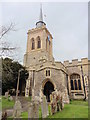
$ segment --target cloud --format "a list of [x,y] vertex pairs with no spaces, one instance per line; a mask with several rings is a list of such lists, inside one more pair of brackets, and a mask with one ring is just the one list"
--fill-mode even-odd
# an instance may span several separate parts
[[[70,60],[74,58],[78,58],[79,59],[83,57],[87,57],[88,51],[88,3],[59,3],[55,2],[57,3],[43,3],[43,14],[46,14],[46,16],[44,19],[45,22],[47,27],[51,33],[53,37],[53,51],[55,59],[63,61],[68,59]],[[27,3],[3,3],[2,5],[3,23],[4,24],[6,24],[11,20],[17,23],[18,23],[18,28],[22,28],[18,31],[15,33],[10,34],[7,40],[13,42],[11,43],[18,44],[20,47],[21,45],[21,52],[22,53],[18,54],[20,59],[23,61],[23,55],[25,54],[26,50],[27,37],[27,33],[28,29],[30,29],[35,28],[35,24],[38,20],[39,14],[39,10],[40,4],[38,3],[31,3],[25,2]]]

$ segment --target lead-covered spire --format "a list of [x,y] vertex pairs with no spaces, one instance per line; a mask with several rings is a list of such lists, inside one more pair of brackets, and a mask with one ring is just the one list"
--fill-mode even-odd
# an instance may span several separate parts
[[43,21],[43,17],[42,10],[42,4],[40,4],[40,12],[39,21]]
[[43,21],[43,17],[42,8],[42,4],[40,4],[40,13],[39,20],[36,24],[37,29],[39,27],[43,27],[41,26],[46,25]]

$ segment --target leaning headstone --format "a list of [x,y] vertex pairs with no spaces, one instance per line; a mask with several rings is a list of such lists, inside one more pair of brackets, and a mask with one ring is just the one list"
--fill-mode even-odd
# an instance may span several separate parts
[[46,96],[43,96],[41,104],[42,116],[42,118],[46,118],[49,114],[47,101],[46,98]]
[[56,113],[57,111],[57,105],[56,96],[54,95],[52,95],[52,99],[51,106],[51,113],[52,115]]
[[5,98],[8,98],[9,92],[5,92]]
[[9,100],[12,101],[13,99],[12,95],[11,97],[10,95]]
[[30,104],[28,111],[28,119],[32,120],[30,119],[34,118],[37,118],[38,120],[39,116],[39,102],[35,100],[36,101],[32,101]]
[[60,107],[61,105],[61,111],[64,107],[63,97],[61,95],[60,103],[61,103]]
[[15,103],[13,113],[13,117],[15,118],[19,118],[21,116],[22,108],[21,103],[18,99]]
[[33,118],[33,103],[30,103],[30,105],[28,111],[28,118]]
[[58,93],[56,98],[57,106],[57,111],[61,111],[60,104],[60,95]]

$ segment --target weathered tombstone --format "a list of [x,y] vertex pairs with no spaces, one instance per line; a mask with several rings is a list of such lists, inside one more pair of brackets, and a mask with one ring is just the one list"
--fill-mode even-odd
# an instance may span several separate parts
[[52,92],[51,99],[52,99],[51,104],[51,114],[55,114],[57,111],[57,105],[56,96],[56,92]]
[[8,98],[9,94],[9,92],[5,92],[5,98]]
[[13,117],[15,118],[19,118],[21,116],[22,108],[21,103],[18,99],[15,103],[13,113]]
[[48,110],[48,106],[46,98],[46,96],[43,96],[41,104],[42,116],[42,118],[46,118],[49,114]]
[[37,118],[38,120],[39,116],[39,102],[35,100],[36,101],[32,101],[30,104],[28,111],[28,120],[30,117],[30,120],[33,118]]
[[58,93],[56,97],[57,105],[57,111],[61,111],[60,104],[60,95]]
[[[69,97],[67,93],[67,91],[63,92],[65,93],[62,93],[63,98],[63,102],[67,104],[69,104],[70,100],[69,102]],[[72,98],[71,97],[71,99],[72,99]]]
[[60,103],[61,111],[64,107],[64,105],[63,99],[62,95],[60,101],[61,105]]
[[2,115],[2,119],[0,120],[7,120],[7,112],[5,111]]
[[9,100],[12,101],[13,99],[12,95],[11,97],[10,95]]
[[28,118],[33,118],[33,103],[31,101],[28,111]]

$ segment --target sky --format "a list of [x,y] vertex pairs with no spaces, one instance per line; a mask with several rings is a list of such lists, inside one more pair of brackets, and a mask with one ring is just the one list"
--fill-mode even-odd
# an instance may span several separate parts
[[[56,61],[60,61],[62,62],[66,60],[79,59],[88,57],[88,3],[86,2],[44,2],[43,4],[42,2],[43,14],[43,18],[47,28],[49,30],[53,37],[53,55]],[[17,2],[12,3],[8,2],[9,3],[1,3],[2,17],[2,24],[5,26],[7,26],[12,22],[16,24],[15,27],[15,31],[10,32],[10,33],[3,38],[5,42],[6,41],[7,41],[9,45],[14,46],[12,47],[17,46],[17,50],[16,51],[12,53],[14,57],[14,59],[18,60],[19,62],[23,64],[23,60],[25,52],[26,52],[27,36],[27,32],[28,30],[36,27],[36,25],[35,25],[39,18],[40,6],[40,2],[29,3],[29,2]]]

